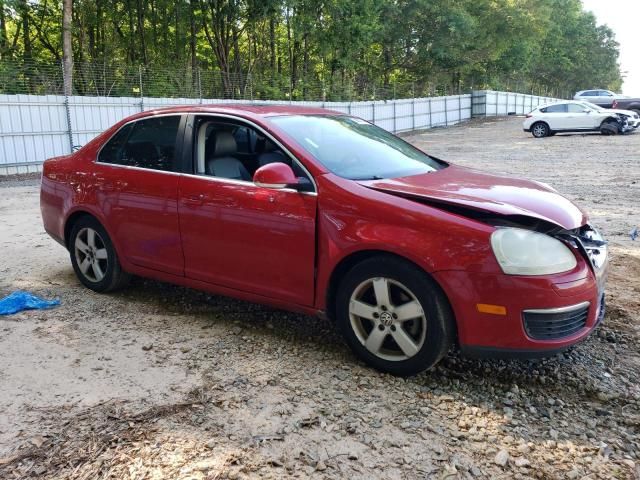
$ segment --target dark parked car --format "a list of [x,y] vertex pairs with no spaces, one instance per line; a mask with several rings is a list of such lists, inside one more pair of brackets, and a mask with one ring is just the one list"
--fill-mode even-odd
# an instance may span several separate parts
[[636,97],[637,98],[623,98],[615,99],[613,103],[613,109],[630,110],[640,114],[640,98]]

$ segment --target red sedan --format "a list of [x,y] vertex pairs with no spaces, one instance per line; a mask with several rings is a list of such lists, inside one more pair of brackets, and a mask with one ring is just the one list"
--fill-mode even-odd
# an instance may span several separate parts
[[424,153],[403,140],[363,120],[328,110],[296,107],[228,105],[172,108],[142,113],[123,120],[71,155],[46,160],[43,169],[41,207],[45,230],[68,249],[75,273],[86,287],[102,293],[124,286],[131,273],[307,314],[325,315],[335,320],[355,354],[377,369],[401,375],[413,374],[435,365],[454,343],[466,354],[497,356],[536,356],[553,354],[584,339],[604,316],[603,291],[607,268],[607,244],[580,209],[547,185],[458,167]]

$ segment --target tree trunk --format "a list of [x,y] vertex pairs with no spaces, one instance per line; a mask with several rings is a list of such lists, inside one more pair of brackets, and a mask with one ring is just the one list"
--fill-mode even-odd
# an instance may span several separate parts
[[176,2],[175,5],[175,59],[177,64],[182,66],[181,63],[183,50],[183,46],[181,30],[181,17],[180,13],[181,2]]
[[129,27],[128,38],[128,47],[127,47],[130,63],[133,64],[137,61],[137,54],[135,42],[135,30],[133,14],[133,7],[130,0],[126,0],[126,9],[128,16],[128,23]]
[[146,2],[142,2],[141,0],[137,0],[137,27],[139,38],[141,51],[142,61],[145,67],[148,65],[147,52],[145,38],[145,30],[144,26],[145,20],[145,8]]
[[192,74],[192,80],[194,87],[199,90],[198,80],[197,75],[198,75],[197,70],[198,66],[197,59],[197,52],[196,48],[197,42],[197,34],[195,16],[195,8],[194,1],[190,1],[190,54]]
[[5,52],[7,48],[7,32],[5,15],[4,8],[4,1],[0,0],[0,59],[2,59]]
[[386,44],[383,48],[384,70],[383,76],[384,86],[385,89],[388,89],[390,84],[390,75],[392,68],[392,55],[389,48]]
[[270,53],[270,62],[272,73],[276,73],[276,51],[275,28],[275,20],[272,15],[269,21],[269,31]]
[[73,61],[72,38],[72,16],[73,0],[63,0],[63,63],[64,85],[64,94],[68,96],[72,95],[73,79]]
[[309,80],[309,75],[308,77],[309,69],[309,62],[308,39],[308,32],[305,32],[303,38],[303,100],[306,99],[307,89],[307,84]]
[[32,57],[32,49],[30,33],[30,21],[29,6],[26,0],[22,0],[20,4],[21,18],[22,22],[23,38],[23,60],[27,63],[31,61]]
[[[291,14],[289,7],[287,7],[286,23],[287,29],[287,42],[289,58],[289,72],[290,90],[292,91],[295,85],[295,70],[296,66],[294,60],[294,49],[292,43],[291,22],[290,18]],[[288,100],[292,100],[291,96]]]

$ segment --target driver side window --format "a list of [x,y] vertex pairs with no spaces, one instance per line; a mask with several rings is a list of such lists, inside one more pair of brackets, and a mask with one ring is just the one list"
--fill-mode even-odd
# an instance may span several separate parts
[[289,165],[301,182],[309,186],[301,190],[313,191],[313,185],[304,169],[278,146],[261,132],[249,126],[226,119],[218,119],[209,116],[197,118],[195,124],[195,141],[194,156],[195,170],[197,174],[240,181],[251,182],[254,174],[257,169],[270,163],[280,162]]
[[584,113],[586,109],[584,106],[576,104],[568,104],[568,112],[571,113]]

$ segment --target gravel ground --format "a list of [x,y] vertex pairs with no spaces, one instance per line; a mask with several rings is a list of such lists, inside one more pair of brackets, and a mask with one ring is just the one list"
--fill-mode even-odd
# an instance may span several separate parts
[[434,370],[406,380],[378,373],[356,361],[328,322],[137,278],[127,290],[102,296],[83,288],[75,278],[66,251],[43,232],[39,215],[37,177],[0,180],[0,297],[21,287],[46,297],[60,297],[62,306],[48,311],[33,311],[0,318],[0,478],[272,478],[295,477],[332,478],[640,478],[640,241],[631,241],[629,231],[640,223],[640,133],[625,136],[575,135],[536,140],[521,131],[520,119],[481,120],[406,137],[435,155],[467,166],[533,178],[548,183],[588,209],[611,242],[612,266],[607,295],[609,309],[605,321],[586,342],[559,356],[537,362],[468,360],[453,352]]

